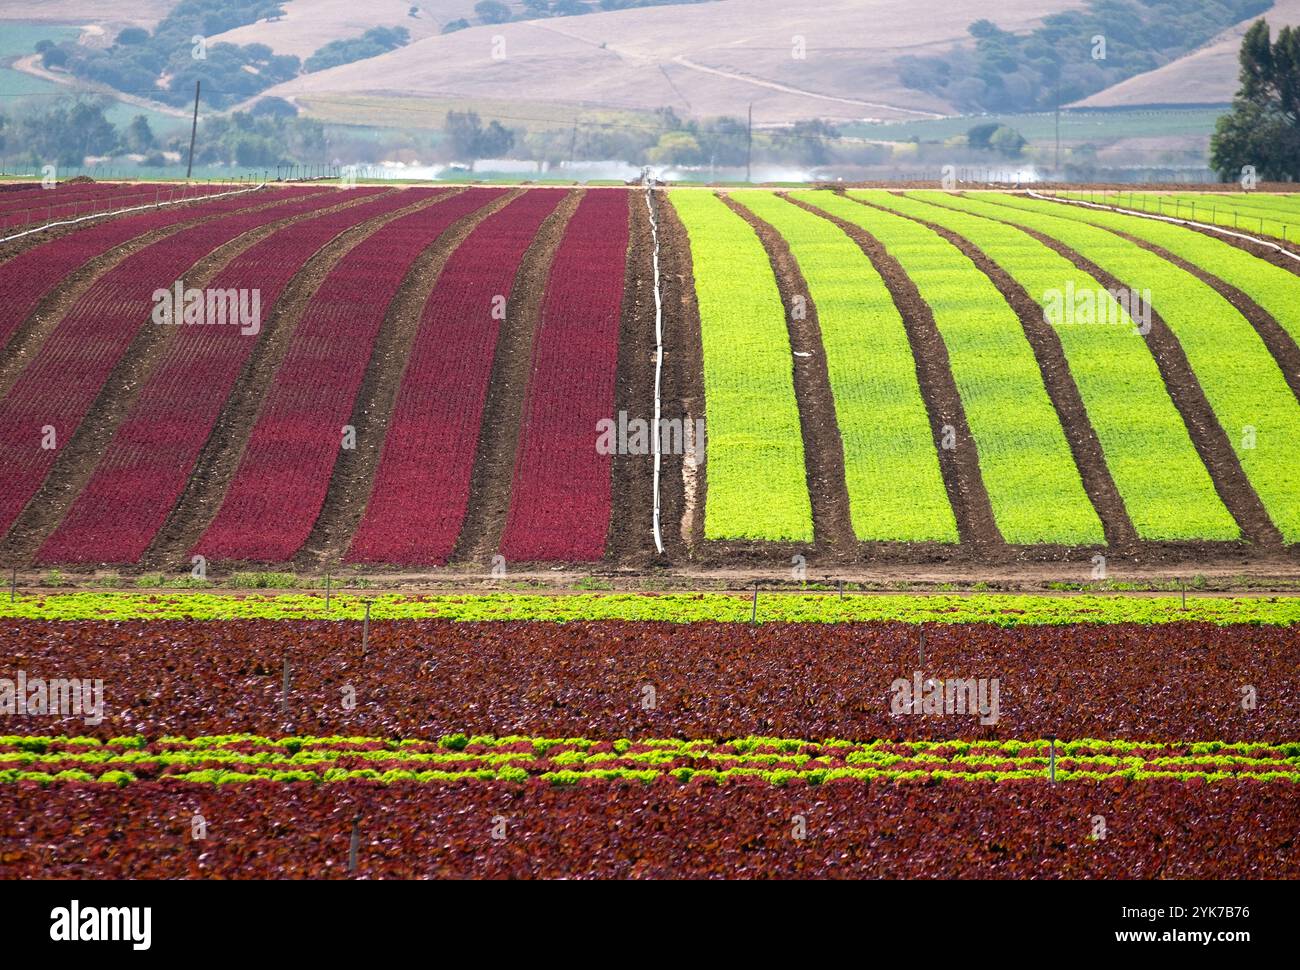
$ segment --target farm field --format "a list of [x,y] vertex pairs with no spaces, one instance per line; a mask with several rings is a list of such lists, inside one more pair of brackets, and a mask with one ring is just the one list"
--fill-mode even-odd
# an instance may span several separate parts
[[[1245,239],[1009,193],[752,190],[482,187],[337,189],[319,184],[237,191],[0,241],[5,360],[0,366],[0,526],[10,567],[189,571],[196,559],[219,572],[251,564],[300,571],[539,569],[551,564],[696,570],[932,562],[1094,566],[1097,554],[1126,565],[1221,562],[1286,573],[1300,562],[1300,480],[1287,429],[1300,420],[1297,271]],[[242,328],[155,324],[156,297],[182,283],[203,295],[257,293],[262,318]],[[0,193],[0,206],[21,206],[28,195],[131,194],[133,189],[92,183]],[[1239,204],[1287,206],[1290,198],[1249,196]],[[658,295],[650,268],[657,255],[664,278]]]
[[[1300,468],[1289,430],[1300,423],[1300,267],[1252,240],[1010,192],[489,185],[339,187],[326,182],[231,189],[123,213],[0,240],[0,555],[5,662],[0,669],[0,878],[718,877],[1295,878],[1300,808]],[[143,192],[92,183],[59,187],[70,206]],[[0,191],[0,214],[36,192]],[[190,837],[198,804],[209,836]]]
[[[693,873],[737,876],[894,875],[963,847],[959,875],[1293,877],[1299,769],[1294,674],[1300,648],[1294,626],[1249,627],[1187,623],[1001,628],[959,623],[931,625],[921,660],[915,624],[555,623],[376,622],[364,655],[357,649],[358,623],[270,621],[80,623],[6,620],[23,638],[18,659],[29,672],[61,666],[87,675],[112,663],[111,694],[135,700],[110,706],[101,722],[27,714],[8,719],[0,744],[0,809],[10,833],[3,871],[12,878],[40,870],[78,877],[312,876],[646,876]],[[994,678],[1002,689],[984,709],[899,713],[895,694],[900,680]],[[197,797],[214,836],[199,854],[178,837]],[[1275,702],[1247,711],[1221,685],[1245,677]],[[166,643],[168,705],[149,703],[161,681],[157,655]],[[1143,684],[1177,684],[1180,690],[1158,703],[1143,703]],[[101,833],[109,817],[129,851],[106,852]],[[505,817],[510,835],[497,846],[480,818]],[[907,830],[919,842],[883,843],[870,832]],[[646,809],[692,823],[645,826]],[[793,816],[804,816],[808,841],[789,839]],[[364,849],[350,869],[348,842],[359,828]],[[1100,814],[1116,838],[1097,838],[1090,821]],[[337,702],[344,683],[356,693],[354,708]]]

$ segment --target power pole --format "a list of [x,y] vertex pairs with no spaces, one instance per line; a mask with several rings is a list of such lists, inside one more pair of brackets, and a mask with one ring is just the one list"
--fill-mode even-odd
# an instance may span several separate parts
[[752,125],[753,121],[752,102],[748,106],[747,142],[746,161],[746,183],[752,182],[751,173],[752,149]]
[[577,127],[577,119],[575,117],[572,127],[570,148],[569,155],[569,167],[571,170],[574,163],[576,149]]
[[191,178],[197,129],[197,118],[199,103],[201,81],[196,79],[195,97],[193,113],[192,131],[187,169],[187,180]]
[[1059,179],[1060,170],[1060,116],[1061,108],[1060,85],[1060,73],[1059,66],[1056,77],[1055,94],[1055,173]]

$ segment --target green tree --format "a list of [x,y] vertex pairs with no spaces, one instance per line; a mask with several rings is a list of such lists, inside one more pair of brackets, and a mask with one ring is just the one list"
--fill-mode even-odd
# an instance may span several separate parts
[[474,7],[474,11],[483,23],[488,24],[505,23],[512,19],[511,8],[500,0],[480,0]]
[[147,119],[144,115],[136,115],[127,127],[124,137],[125,146],[129,152],[138,153],[143,153],[155,147],[155,138]]
[[1016,130],[1006,126],[999,126],[989,140],[989,147],[1000,154],[1008,158],[1016,158],[1020,156],[1027,142],[1025,138]]
[[1272,42],[1267,21],[1260,19],[1253,24],[1243,39],[1240,55],[1240,86],[1229,113],[1219,118],[1211,142],[1210,164],[1222,181],[1239,178],[1246,166],[1253,166],[1258,177],[1271,181],[1293,181],[1300,177],[1300,29],[1284,26]]

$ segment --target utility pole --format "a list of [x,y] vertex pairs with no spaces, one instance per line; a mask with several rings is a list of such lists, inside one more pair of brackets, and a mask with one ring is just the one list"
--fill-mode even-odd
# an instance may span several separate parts
[[575,160],[577,129],[577,118],[575,117],[572,127],[571,136],[571,141],[569,155],[569,168],[572,169]]
[[187,168],[187,180],[191,178],[193,164],[195,143],[197,130],[197,118],[199,103],[201,81],[196,79],[195,97],[193,115],[192,129],[188,163]]
[[752,101],[748,108],[747,140],[746,161],[746,183],[752,182],[751,173],[752,149],[752,126],[753,122]]
[[1059,179],[1060,170],[1060,121],[1061,107],[1060,84],[1060,70],[1059,65],[1056,76],[1055,93],[1055,173]]

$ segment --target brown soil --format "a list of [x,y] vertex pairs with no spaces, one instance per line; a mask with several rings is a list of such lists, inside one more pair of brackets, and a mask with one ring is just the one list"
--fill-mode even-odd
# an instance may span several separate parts
[[[1241,528],[1246,539],[1257,545],[1277,547],[1282,543],[1281,537],[1247,478],[1227,436],[1212,409],[1176,337],[1160,315],[1150,307],[1151,327],[1145,338],[1167,387],[1169,394],[1185,423],[1194,446],[1210,474],[1219,496]],[[1036,230],[1018,227],[1072,262],[1075,266],[1095,279],[1104,287],[1117,290],[1126,288],[1123,283],[1080,254],[1047,235]]]
[[1042,308],[1017,281],[973,244],[951,230],[919,217],[905,216],[937,233],[961,250],[993,283],[1019,317],[1043,376],[1045,387],[1060,420],[1086,491],[1102,522],[1107,542],[1111,547],[1135,543],[1138,537],[1106,462],[1100,443],[1073,378],[1059,337],[1043,317]]
[[470,495],[462,530],[451,561],[472,562],[486,567],[499,549],[509,507],[527,387],[531,376],[533,343],[551,265],[567,226],[585,191],[576,190],[569,193],[543,222],[524,256],[507,302],[506,320],[500,328],[471,479]]
[[[723,195],[722,200],[754,229],[768,254],[785,314],[792,355],[793,382],[800,420],[808,488],[811,501],[815,547],[824,554],[836,551],[851,559],[856,543],[850,512],[843,448],[816,307],[807,284],[786,240],[768,223],[756,216],[733,198]],[[802,297],[806,304],[804,320],[797,319],[793,311],[796,297]]]
[[[942,474],[956,518],[962,543],[979,549],[1003,544],[993,514],[990,500],[980,472],[978,455],[949,363],[948,353],[931,311],[911,279],[899,263],[878,240],[859,227],[799,200],[791,199],[794,203],[836,224],[862,248],[884,280],[902,317],[915,360],[922,394],[929,416]],[[955,429],[957,446],[951,450],[940,447],[945,424]]]
[[[689,426],[706,416],[701,325],[693,272],[693,263],[688,234],[665,192],[656,192],[655,201],[659,225],[664,339],[664,359],[661,392],[664,412],[671,417],[680,415]],[[695,468],[689,468],[684,455],[664,455],[661,471],[661,527],[666,553],[676,561],[693,557],[703,544],[707,481],[707,428],[705,443],[697,452]]]
[[[644,194],[638,191],[628,192],[630,228],[623,301],[620,320],[619,349],[615,395],[615,411],[652,421],[655,377],[655,316],[653,240]],[[615,455],[612,462],[611,505],[613,512],[608,533],[606,562],[645,567],[658,558],[653,539],[653,456]]]
[[1238,310],[1254,327],[1281,369],[1284,377],[1296,397],[1300,400],[1300,347],[1287,331],[1280,326],[1276,319],[1246,294],[1220,277],[1216,276],[1157,245],[1120,231],[1110,230],[1125,239],[1157,255],[1194,276],[1214,289]]
[[[11,563],[27,563],[63,519],[92,476],[102,456],[138,398],[154,367],[180,332],[177,328],[142,326],[111,373],[69,442],[60,452],[43,483],[10,529],[0,557]],[[231,260],[280,230],[323,213],[354,204],[354,199],[339,205],[272,221],[249,231],[212,251],[187,271],[184,277],[202,290]]]
[[336,263],[357,245],[387,223],[448,197],[445,192],[369,220],[342,232],[305,263],[286,286],[268,318],[197,461],[186,488],[142,559],[147,568],[169,567],[187,562],[188,554],[217,513],[237,469],[264,402],[298,324],[317,289]]
[[399,390],[409,362],[410,351],[419,330],[424,307],[446,263],[463,241],[481,222],[519,196],[521,189],[504,193],[453,224],[414,261],[387,310],[348,423],[356,429],[357,449],[340,451],[319,517],[295,561],[299,567],[321,569],[338,563],[347,550],[366,509]]

